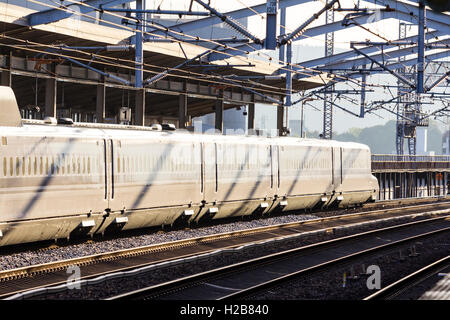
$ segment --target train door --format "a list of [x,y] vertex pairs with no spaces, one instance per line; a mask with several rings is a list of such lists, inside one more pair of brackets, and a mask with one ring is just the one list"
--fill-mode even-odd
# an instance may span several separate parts
[[221,146],[216,143],[206,142],[202,144],[202,178],[203,200],[209,203],[213,202],[217,200],[217,193],[219,188],[218,173],[218,166],[217,159],[218,149]]
[[107,200],[108,207],[106,208],[111,208],[112,203],[111,202],[114,198],[114,186],[115,188],[114,181],[114,144],[112,139],[103,139],[104,147],[104,152],[105,174],[105,200]]
[[336,147],[332,147],[332,183],[335,191],[340,191],[342,182],[342,148]]
[[271,145],[270,149],[271,167],[271,191],[269,195],[270,196],[278,195],[278,194],[280,187],[281,182],[280,177],[280,146],[276,145]]

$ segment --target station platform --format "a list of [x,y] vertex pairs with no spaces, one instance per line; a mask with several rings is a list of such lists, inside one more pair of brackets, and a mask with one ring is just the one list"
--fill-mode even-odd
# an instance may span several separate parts
[[422,156],[400,155],[380,155],[374,154],[372,157],[372,172],[379,182],[380,189],[378,197],[379,200],[388,200],[402,198],[436,196],[445,195],[449,193],[450,156]]

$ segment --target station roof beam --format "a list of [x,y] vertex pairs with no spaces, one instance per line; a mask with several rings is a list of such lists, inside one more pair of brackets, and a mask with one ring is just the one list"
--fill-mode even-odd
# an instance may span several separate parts
[[126,3],[132,2],[132,0],[89,0],[82,3],[85,5],[80,5],[76,3],[61,8],[57,8],[33,13],[28,16],[28,22],[30,26],[33,26],[51,23],[64,19],[71,17],[74,14],[86,14],[91,12],[96,9],[100,10],[101,6],[113,6],[120,5]]

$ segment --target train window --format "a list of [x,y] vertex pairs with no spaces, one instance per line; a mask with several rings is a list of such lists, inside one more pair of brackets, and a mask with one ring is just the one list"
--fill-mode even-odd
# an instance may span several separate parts
[[7,176],[7,159],[5,156],[3,159],[3,170],[4,176]]
[[80,157],[77,157],[77,170],[78,174],[81,174],[81,162]]
[[72,157],[72,174],[76,174],[76,161],[75,157]]
[[13,159],[14,158],[10,157],[10,176],[13,176],[14,174],[14,168]]
[[87,160],[87,172],[89,175],[91,171],[90,164],[90,157],[88,157]]
[[40,175],[43,175],[43,157],[40,157],[40,165],[39,163],[40,169]]
[[16,176],[18,176],[20,171],[20,161],[18,157],[16,157],[16,166],[15,164],[16,168]]
[[45,166],[45,174],[47,174],[48,176],[49,172],[49,164],[48,157],[46,157]]
[[31,157],[28,157],[28,176],[31,176],[32,172],[32,161]]
[[86,172],[86,157],[83,157],[83,174],[87,173]]
[[62,156],[61,161],[59,166],[61,167],[61,171],[62,175],[65,175],[65,154],[62,154]]
[[118,156],[117,159],[117,172],[120,173],[120,167],[121,169],[120,162],[120,156]]
[[54,156],[52,156],[51,158],[50,156],[49,162],[50,174],[52,175],[56,174],[56,160]]
[[59,176],[60,172],[60,157],[59,155],[55,157],[55,167],[54,172],[55,170],[56,168],[56,174],[58,174]]
[[18,164],[21,166],[22,175],[25,176],[26,168],[25,157],[22,157],[22,161]]

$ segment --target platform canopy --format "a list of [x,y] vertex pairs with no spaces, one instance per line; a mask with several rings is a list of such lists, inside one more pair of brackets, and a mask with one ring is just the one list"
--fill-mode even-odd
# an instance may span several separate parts
[[[135,61],[134,26],[119,28],[120,19],[110,24],[71,18],[67,18],[53,22],[31,25],[29,18],[40,11],[22,7],[14,2],[0,2],[0,27],[2,31],[1,45],[0,68],[11,73],[14,80],[12,85],[18,98],[19,106],[34,104],[36,99],[35,84],[50,78],[56,79],[58,87],[64,87],[64,101],[60,103],[61,93],[57,99],[57,104],[71,105],[78,108],[95,104],[98,84],[105,84],[108,91],[106,100],[108,105],[121,105],[134,102],[134,95],[124,94],[124,90],[133,90]],[[212,48],[206,48],[193,42],[165,42],[163,38],[158,38],[162,41],[145,42],[143,46],[144,78],[151,81],[146,85],[148,112],[157,115],[177,116],[179,111],[179,93],[187,94],[189,100],[190,114],[194,116],[210,113],[215,104],[215,100],[223,98],[225,109],[256,102],[275,104],[282,103],[286,94],[286,80],[278,62],[268,62],[251,58],[247,54],[225,56],[219,60],[210,61],[203,56],[218,52]],[[329,80],[326,73],[318,75],[294,78],[292,85],[293,92],[297,92],[325,85]],[[152,77],[164,74],[155,81],[151,82]]]

